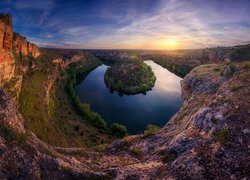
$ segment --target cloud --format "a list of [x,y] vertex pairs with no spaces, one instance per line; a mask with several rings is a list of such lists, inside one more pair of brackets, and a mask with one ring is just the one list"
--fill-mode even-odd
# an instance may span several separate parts
[[130,0],[121,0],[83,1],[77,0],[73,1],[65,0],[46,0],[40,1],[34,0],[14,1],[7,6],[5,3],[5,8],[14,13],[15,23],[15,29],[29,38],[34,38],[36,42],[44,46],[50,46],[82,48],[166,48],[163,43],[170,39],[178,39],[179,48],[196,48],[212,46],[225,46],[244,43],[248,42],[250,38],[250,2],[246,0],[239,2],[231,0],[212,0],[208,1],[204,0],[191,0],[187,1],[183,0],[157,0],[153,1],[147,0],[140,0],[136,1]]

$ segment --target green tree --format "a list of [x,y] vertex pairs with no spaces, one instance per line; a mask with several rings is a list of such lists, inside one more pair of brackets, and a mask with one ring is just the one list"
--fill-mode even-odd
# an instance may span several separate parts
[[111,127],[111,130],[114,135],[120,138],[122,138],[127,135],[127,130],[125,126],[118,123],[114,123]]
[[123,90],[123,84],[121,80],[119,80],[118,85],[118,90],[121,91]]

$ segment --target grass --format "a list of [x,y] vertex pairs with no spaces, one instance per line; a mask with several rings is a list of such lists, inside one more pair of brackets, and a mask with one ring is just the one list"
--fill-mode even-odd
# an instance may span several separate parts
[[6,127],[2,124],[0,124],[0,135],[6,138],[7,142],[16,141],[19,145],[23,144],[27,142],[28,138],[27,134],[21,133],[18,132],[10,129]]
[[46,154],[52,157],[56,158],[60,157],[59,156],[56,152],[49,149],[46,149],[45,151],[45,155]]
[[108,143],[115,138],[104,131],[101,131],[88,123],[88,119],[77,114],[65,89],[67,82],[67,74],[63,69],[58,71],[56,77],[57,81],[54,82],[50,90],[48,100],[46,97],[45,85],[48,81],[48,76],[51,76],[55,71],[56,67],[52,64],[48,55],[35,61],[38,70],[35,71],[29,70],[27,74],[24,76],[22,88],[19,100],[19,108],[25,119],[25,125],[42,140],[53,145],[65,147],[92,147],[104,143]]
[[108,146],[108,144],[104,143],[105,144],[100,144],[94,147],[94,150],[98,152],[103,152]]

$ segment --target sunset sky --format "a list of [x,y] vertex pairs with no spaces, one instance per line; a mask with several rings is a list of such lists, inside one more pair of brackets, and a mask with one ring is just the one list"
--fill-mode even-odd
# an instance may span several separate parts
[[218,46],[227,46],[250,43],[250,0],[0,0],[0,12],[12,14],[14,22],[14,30],[27,37],[29,41],[33,42],[44,47],[73,48],[116,49],[177,49],[200,48]]

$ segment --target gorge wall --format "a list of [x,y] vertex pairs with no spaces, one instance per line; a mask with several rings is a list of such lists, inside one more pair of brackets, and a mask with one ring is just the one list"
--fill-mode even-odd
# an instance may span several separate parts
[[15,55],[17,56],[26,57],[29,55],[35,58],[39,56],[40,52],[39,48],[35,45],[27,41],[25,37],[23,37],[17,33],[13,32],[12,19],[10,15],[8,14],[0,14],[0,86],[2,86],[7,82],[11,80],[15,75]]

